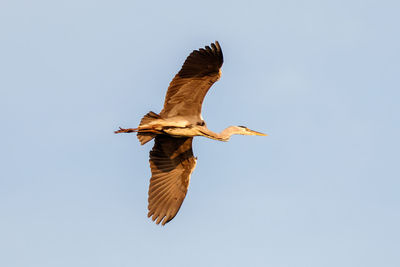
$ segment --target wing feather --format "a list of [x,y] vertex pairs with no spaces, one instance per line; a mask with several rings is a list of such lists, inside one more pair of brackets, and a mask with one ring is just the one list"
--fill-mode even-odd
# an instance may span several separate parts
[[217,41],[209,46],[193,51],[186,59],[181,69],[171,82],[168,88],[163,109],[159,115],[165,118],[177,116],[193,116],[200,117],[203,100],[209,89],[220,77],[220,69],[223,63],[223,56],[221,48]]
[[150,182],[148,202],[148,207],[149,211],[148,216],[159,225],[160,221],[163,225],[173,219],[179,210],[186,195],[190,180],[190,176],[196,165],[196,160],[193,155],[192,148],[192,138],[176,138],[165,135],[157,135],[155,139],[155,144],[150,154],[150,164],[152,175]]

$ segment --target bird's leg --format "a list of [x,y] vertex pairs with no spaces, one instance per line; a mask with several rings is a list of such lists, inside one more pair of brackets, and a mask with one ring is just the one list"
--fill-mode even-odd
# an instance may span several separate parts
[[119,130],[113,132],[116,134],[119,133],[125,133],[138,132],[138,129],[136,128],[132,128],[124,129],[120,127],[119,126]]

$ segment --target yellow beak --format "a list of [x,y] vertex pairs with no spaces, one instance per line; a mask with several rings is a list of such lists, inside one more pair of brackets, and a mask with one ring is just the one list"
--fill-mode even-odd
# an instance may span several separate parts
[[263,136],[267,136],[267,134],[266,134],[252,130],[248,129],[249,132],[254,135]]

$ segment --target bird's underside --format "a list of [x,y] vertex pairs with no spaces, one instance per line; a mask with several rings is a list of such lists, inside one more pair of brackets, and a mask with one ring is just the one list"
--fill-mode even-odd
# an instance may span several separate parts
[[175,217],[181,206],[187,192],[190,180],[190,176],[196,165],[196,161],[192,151],[192,141],[194,136],[202,136],[226,142],[232,134],[257,135],[265,135],[258,132],[252,131],[242,126],[230,126],[219,134],[208,130],[201,116],[201,109],[204,98],[210,87],[219,79],[221,74],[220,69],[223,63],[223,56],[219,43],[215,42],[208,46],[192,52],[185,61],[181,69],[171,82],[168,88],[163,109],[159,115],[151,111],[143,117],[138,128],[121,129],[114,133],[123,133],[136,132],[139,140],[142,145],[154,139],[155,140],[153,148],[150,152],[150,167],[152,173],[148,195],[148,216],[158,224],[164,225]]

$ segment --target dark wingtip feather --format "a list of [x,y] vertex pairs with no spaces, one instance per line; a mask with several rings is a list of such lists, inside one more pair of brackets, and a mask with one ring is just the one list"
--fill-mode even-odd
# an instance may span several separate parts
[[223,56],[221,48],[219,42],[215,40],[215,43],[211,43],[211,46],[206,46],[193,51],[187,58],[184,63],[181,69],[178,73],[179,76],[183,78],[199,77],[203,77],[209,75],[218,74],[221,67],[223,63]]
[[215,41],[215,42],[211,44],[212,49],[214,54],[218,57],[220,66],[222,66],[223,62],[223,55],[221,47],[218,41]]

